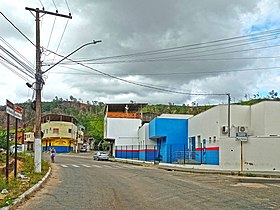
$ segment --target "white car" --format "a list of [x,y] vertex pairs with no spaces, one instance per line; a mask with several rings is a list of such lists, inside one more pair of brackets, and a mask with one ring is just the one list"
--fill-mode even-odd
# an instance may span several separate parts
[[[17,145],[17,153],[21,153],[24,152],[24,145]],[[12,145],[10,148],[10,153],[13,154],[15,153],[15,145]]]
[[97,152],[93,157],[94,160],[109,160],[109,155],[105,152]]

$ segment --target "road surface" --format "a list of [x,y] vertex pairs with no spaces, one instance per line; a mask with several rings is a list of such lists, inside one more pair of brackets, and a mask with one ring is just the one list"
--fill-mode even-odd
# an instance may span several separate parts
[[27,201],[21,204],[17,209],[36,209],[45,210],[68,209],[102,209],[106,210],[115,209],[222,209],[280,209],[280,180],[272,180],[243,177],[219,175],[207,174],[200,174],[162,170],[155,167],[149,167],[126,164],[116,162],[98,161],[94,161],[91,156],[85,155],[80,156],[72,155],[58,155],[56,159],[56,163],[52,164],[53,170],[50,178],[43,186],[41,190],[37,192]]

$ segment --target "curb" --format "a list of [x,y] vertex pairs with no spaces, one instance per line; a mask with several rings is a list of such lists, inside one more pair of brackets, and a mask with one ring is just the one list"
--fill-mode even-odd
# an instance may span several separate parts
[[159,169],[161,169],[169,171],[175,171],[192,173],[205,174],[210,174],[229,175],[246,177],[250,177],[255,178],[253,177],[271,178],[280,178],[280,174],[271,174],[263,172],[264,173],[262,173],[251,171],[242,172],[238,171],[231,171],[213,170],[198,169],[184,168],[175,167],[163,166],[158,166]]
[[40,187],[46,180],[49,176],[51,172],[51,167],[49,167],[49,169],[45,176],[37,183],[29,189],[22,194],[16,199],[15,199],[13,203],[12,203],[8,206],[1,208],[1,210],[7,210],[19,203],[27,196],[32,193]]

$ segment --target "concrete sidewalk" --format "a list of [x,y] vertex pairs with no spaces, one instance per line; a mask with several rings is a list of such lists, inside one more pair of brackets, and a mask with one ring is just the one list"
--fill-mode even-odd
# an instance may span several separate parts
[[176,164],[164,163],[154,164],[154,162],[152,162],[137,160],[127,159],[116,158],[111,160],[114,161],[133,164],[142,165],[153,165],[158,168],[161,169],[173,171],[178,171],[194,173],[208,173],[215,174],[230,175],[234,175],[251,177],[255,177],[276,178],[280,178],[280,171],[241,171],[243,172],[236,170],[225,170],[220,168],[220,166],[216,165],[210,165],[204,164],[198,165],[184,164],[186,165],[180,164]]

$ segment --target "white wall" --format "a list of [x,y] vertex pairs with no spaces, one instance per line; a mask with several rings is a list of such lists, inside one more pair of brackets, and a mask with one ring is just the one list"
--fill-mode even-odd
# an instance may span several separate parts
[[[189,119],[189,137],[196,136],[201,136],[201,140],[206,138],[207,147],[212,146],[218,146],[220,138],[227,137],[227,134],[222,133],[222,126],[228,126],[228,105],[220,105],[215,107],[214,107]],[[230,110],[231,118],[230,123],[231,121],[231,136],[235,136],[236,131],[239,126],[245,126],[250,127],[250,106],[231,105]],[[213,139],[216,136],[216,141],[214,144]],[[211,137],[211,142],[209,141],[209,137]]]
[[240,171],[242,166],[244,171],[280,171],[280,154],[279,150],[280,146],[280,137],[249,137],[247,142],[242,142],[243,160],[243,165],[241,165],[241,142],[236,140],[232,138],[226,138],[220,139],[220,168],[228,170],[236,170]]
[[251,119],[252,128],[254,131],[253,135],[256,136],[280,135],[280,106],[280,102],[274,101],[263,101],[263,102],[256,104],[251,107],[252,116]]
[[139,145],[156,145],[157,142],[150,139],[149,138],[149,125],[150,124],[146,123],[141,127],[140,127],[138,132],[139,134]]
[[180,114],[160,114],[162,115],[158,116],[158,118],[164,118],[179,119],[188,119],[192,117],[194,115]]
[[138,130],[141,125],[141,120],[139,119],[116,118],[107,118],[107,138],[115,139],[115,146],[122,145],[137,145],[138,143]]
[[241,152],[240,141],[236,141],[235,138],[230,138],[224,137],[226,138],[221,138],[219,142],[219,164],[221,168],[222,169],[227,170],[231,170],[240,171],[241,169]]

